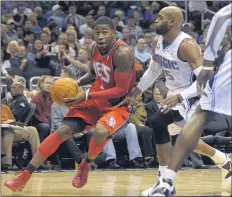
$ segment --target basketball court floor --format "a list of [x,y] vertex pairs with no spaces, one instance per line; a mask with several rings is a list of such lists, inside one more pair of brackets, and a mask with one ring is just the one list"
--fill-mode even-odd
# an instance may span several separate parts
[[[71,182],[75,172],[74,171],[58,172],[53,172],[35,173],[26,187],[23,192],[14,193],[10,190],[2,186],[6,179],[14,177],[14,173],[1,174],[1,190],[2,196],[140,196],[141,192],[154,184],[156,180],[157,170],[135,170],[113,171],[92,171],[90,174],[88,183],[83,189],[77,189],[71,186]],[[181,170],[176,180],[175,184],[177,192],[176,196],[231,196],[231,189],[224,191],[221,190],[221,173],[220,169],[211,169],[207,170]]]

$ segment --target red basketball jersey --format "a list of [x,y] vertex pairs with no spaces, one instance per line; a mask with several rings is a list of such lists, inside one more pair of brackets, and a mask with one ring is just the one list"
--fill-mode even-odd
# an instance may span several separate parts
[[[114,68],[112,60],[113,55],[116,49],[121,45],[128,47],[125,42],[121,40],[117,40],[112,48],[106,55],[102,56],[98,50],[96,44],[94,46],[92,51],[92,55],[90,60],[95,72],[96,78],[94,83],[91,89],[91,91],[96,91],[105,90],[111,88],[115,86],[114,73]],[[128,79],[130,82],[128,93],[131,92],[134,86],[136,78],[136,74],[135,67],[134,67],[130,78]],[[133,52],[131,52],[133,55],[134,56]]]

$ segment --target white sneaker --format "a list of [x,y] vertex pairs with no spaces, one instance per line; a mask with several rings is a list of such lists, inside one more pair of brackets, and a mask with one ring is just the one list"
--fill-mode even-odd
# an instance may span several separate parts
[[[150,187],[150,188],[146,190],[141,193],[141,196],[146,197],[151,196],[149,194],[151,193],[153,189],[155,189],[158,184],[158,183],[154,185],[152,186],[154,187]],[[161,175],[160,170],[157,177],[158,181],[161,177]],[[175,186],[172,192],[172,196],[173,195],[176,193]]]
[[171,179],[167,179],[161,178],[159,179],[157,184],[149,194],[149,196],[163,196],[167,197],[171,196],[175,194],[175,188],[173,184]]
[[218,165],[219,169],[220,167],[222,171],[222,186],[221,184],[222,189],[231,189],[231,185],[232,173],[232,168],[231,157],[230,159],[229,155],[226,154],[226,161],[221,164]]
[[[153,186],[146,190],[141,193],[141,196],[148,197],[149,195],[149,194],[157,184]],[[159,180],[161,176],[161,172],[159,171],[158,170],[157,180]]]

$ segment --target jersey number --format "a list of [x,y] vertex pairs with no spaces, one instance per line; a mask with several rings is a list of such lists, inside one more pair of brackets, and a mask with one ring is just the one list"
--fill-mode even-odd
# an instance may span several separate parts
[[166,77],[170,80],[174,80],[174,78],[171,73],[170,71],[164,70]]
[[100,62],[94,62],[93,65],[96,75],[97,76],[100,78],[101,78],[101,80],[107,83],[111,82],[110,81],[110,68],[102,63]]

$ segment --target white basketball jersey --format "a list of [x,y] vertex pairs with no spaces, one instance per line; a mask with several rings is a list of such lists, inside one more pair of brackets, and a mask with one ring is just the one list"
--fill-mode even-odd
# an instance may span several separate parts
[[[185,62],[181,61],[178,57],[178,50],[181,43],[184,39],[191,39],[193,40],[189,35],[183,32],[180,32],[179,34],[172,43],[165,48],[163,46],[163,37],[159,35],[159,38],[155,52],[156,58],[155,58],[157,63],[162,66],[163,69],[165,73],[166,81],[166,85],[169,90],[168,95],[173,95],[178,94],[190,86],[193,82],[193,73],[191,68],[187,62]],[[200,51],[200,46],[199,49]]]

